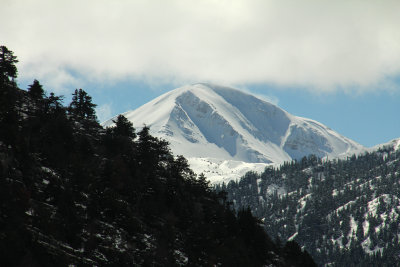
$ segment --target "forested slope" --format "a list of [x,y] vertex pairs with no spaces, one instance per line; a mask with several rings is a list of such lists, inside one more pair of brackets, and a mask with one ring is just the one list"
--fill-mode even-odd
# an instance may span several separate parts
[[228,194],[228,199],[234,203],[235,208],[250,207],[254,215],[262,220],[268,233],[274,238],[278,238],[283,241],[288,240],[295,240],[311,254],[318,264],[326,264],[330,263],[336,266],[399,266],[400,244],[400,150],[395,150],[392,146],[382,148],[376,151],[342,160],[323,161],[314,156],[304,158],[300,161],[287,163],[277,169],[270,168],[260,175],[255,173],[249,173],[239,181],[217,186],[217,190],[226,190]]
[[124,116],[117,117],[115,127],[104,129],[97,122],[91,97],[83,89],[75,90],[70,105],[64,106],[62,98],[51,93],[47,95],[39,82],[35,80],[26,92],[18,88],[15,80],[17,76],[16,57],[6,47],[0,46],[0,266],[9,266],[149,266],[262,266],[266,265],[287,266],[313,266],[313,260],[292,241],[282,247],[273,243],[249,210],[241,210],[237,214],[232,211],[223,193],[218,194],[211,190],[203,175],[198,177],[188,168],[186,159],[172,155],[167,142],[151,136],[146,126],[138,134]]

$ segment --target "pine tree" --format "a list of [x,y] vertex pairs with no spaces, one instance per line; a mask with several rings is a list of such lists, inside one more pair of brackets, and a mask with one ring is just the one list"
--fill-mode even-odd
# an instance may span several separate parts
[[143,160],[143,162],[148,162],[157,163],[169,156],[170,156],[170,150],[168,146],[169,145],[167,141],[154,137],[150,133],[150,128],[145,125],[138,134],[139,137],[138,142],[138,151],[140,156]]
[[35,99],[42,99],[44,95],[44,91],[41,84],[40,84],[38,80],[35,79],[33,82],[33,84],[29,85],[28,92],[31,97]]
[[95,110],[96,104],[92,103],[92,97],[87,94],[85,94],[84,97],[84,104],[83,109],[84,107],[84,113],[86,117],[87,118],[91,120],[95,120],[96,119]]
[[57,111],[61,111],[65,112],[61,102],[63,98],[63,96],[57,96],[52,92],[51,92],[49,97],[45,100],[45,110],[46,114],[48,112],[52,113]]
[[134,128],[132,122],[130,122],[127,118],[122,115],[119,115],[116,120],[113,120],[114,124],[115,122],[115,127],[112,128],[113,133],[118,136],[124,136],[129,137],[133,139],[136,137],[135,129]]
[[364,236],[364,233],[363,222],[361,219],[358,221],[356,234],[357,240],[359,242],[361,242],[363,240]]
[[18,63],[16,56],[14,56],[12,51],[8,50],[9,49],[5,46],[0,46],[0,82],[1,84],[11,82],[9,81],[14,81],[14,80],[17,76],[17,68],[15,64]]
[[198,178],[197,182],[202,189],[205,190],[210,190],[210,182],[208,181],[203,173],[201,173]]
[[17,123],[20,119],[18,112],[18,104],[20,96],[15,84],[14,80],[17,76],[17,69],[15,65],[18,61],[14,55],[12,51],[8,50],[6,46],[0,46],[0,137],[3,137],[5,141],[9,144],[14,143],[17,133],[19,127]]
[[72,95],[72,101],[70,104],[68,109],[71,114],[77,117],[82,119],[87,118],[85,119],[95,120],[96,118],[94,109],[97,105],[92,103],[92,97],[87,94],[83,89],[75,89],[74,93]]

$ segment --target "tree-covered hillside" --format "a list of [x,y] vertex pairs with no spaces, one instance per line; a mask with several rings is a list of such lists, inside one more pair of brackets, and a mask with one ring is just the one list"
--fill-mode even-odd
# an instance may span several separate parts
[[288,240],[295,240],[311,254],[319,265],[327,264],[331,266],[399,266],[400,258],[400,150],[395,151],[392,147],[387,147],[374,152],[341,160],[322,161],[313,155],[298,162],[287,163],[277,169],[270,168],[260,175],[253,173],[249,173],[237,182],[233,181],[226,185],[217,186],[217,190],[226,190],[228,194],[228,199],[234,203],[235,208],[250,207],[254,215],[262,220],[268,233],[273,237],[283,241]]
[[64,106],[62,97],[51,93],[47,96],[39,81],[35,80],[26,92],[18,88],[15,80],[17,76],[16,57],[6,47],[0,46],[0,266],[236,266],[314,266],[313,261],[307,252],[303,252],[295,242],[288,242],[283,248],[271,241],[256,218],[246,209],[234,214],[225,198],[225,194],[212,191],[204,177],[194,175],[183,157],[172,155],[167,142],[151,136],[146,126],[137,133],[123,115],[116,119],[114,127],[103,129],[97,122],[91,97],[83,89],[75,90],[70,105]]

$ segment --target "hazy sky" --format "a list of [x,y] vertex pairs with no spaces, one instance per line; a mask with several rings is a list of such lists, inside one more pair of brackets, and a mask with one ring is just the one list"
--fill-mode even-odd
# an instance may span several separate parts
[[12,50],[20,59],[18,84],[24,88],[36,78],[43,84],[46,90],[69,96],[74,88],[83,88],[91,94],[98,105],[99,120],[136,107],[169,90],[189,83],[210,82],[237,87],[266,97],[293,114],[315,119],[364,145],[371,146],[400,136],[400,46],[400,1],[339,1],[274,1],[262,0],[258,1],[206,0],[202,1],[148,0],[89,1],[61,0],[2,0],[0,22],[0,43]]

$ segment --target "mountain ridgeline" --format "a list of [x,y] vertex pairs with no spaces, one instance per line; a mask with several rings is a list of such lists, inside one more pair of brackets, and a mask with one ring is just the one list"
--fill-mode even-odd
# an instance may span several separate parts
[[248,173],[242,179],[217,186],[217,191],[223,190],[227,192],[228,200],[233,202],[235,208],[239,210],[245,207],[249,207],[254,215],[262,220],[267,231],[273,238],[284,241],[295,240],[310,253],[319,265],[334,266],[399,266],[400,258],[400,153],[398,140],[389,146],[381,148],[375,151],[341,160],[323,161],[314,156],[306,157],[298,161],[284,164],[279,168],[267,168],[262,174]]
[[70,105],[64,106],[61,97],[51,93],[47,96],[40,83],[36,79],[26,92],[18,88],[15,80],[17,76],[16,57],[6,47],[0,46],[0,266],[240,266],[315,266],[312,259],[296,242],[290,241],[284,245],[274,244],[248,208],[234,213],[224,193],[217,193],[211,189],[203,175],[197,176],[190,170],[185,158],[173,156],[166,141],[150,135],[150,130],[146,126],[137,133],[126,117],[120,116],[114,120],[114,126],[105,129],[97,122],[91,97],[83,89],[75,90]]
[[[138,129],[144,124],[150,126],[153,134],[170,142],[173,151],[186,157],[211,157],[235,160],[254,163],[280,163],[312,154],[322,157],[328,156],[332,158],[363,151],[363,146],[337,133],[318,122],[292,115],[278,107],[253,95],[231,88],[208,84],[195,84],[175,89],[151,101],[135,110],[123,113],[133,124]],[[112,119],[102,124],[108,126],[113,125]]]
[[[282,164],[293,159],[299,159],[310,154],[328,158],[342,157],[363,151],[365,147],[337,133],[331,129],[316,121],[292,115],[277,106],[254,95],[236,89],[210,84],[194,84],[175,89],[160,96],[135,110],[123,113],[133,124],[135,128],[139,129],[145,124],[149,126],[152,134],[169,142],[174,153],[185,156],[193,169],[199,173],[203,172],[208,179],[213,183],[239,178],[249,170],[254,169],[262,170],[269,164]],[[103,123],[104,126],[112,126],[114,118]]]

